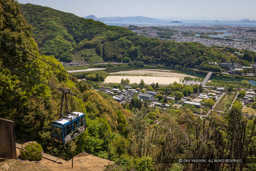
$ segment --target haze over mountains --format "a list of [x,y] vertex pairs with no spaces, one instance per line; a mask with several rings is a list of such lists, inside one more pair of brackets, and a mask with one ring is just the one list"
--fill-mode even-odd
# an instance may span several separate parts
[[141,16],[137,16],[121,17],[105,17],[99,18],[94,15],[91,15],[84,18],[89,19],[91,19],[99,21],[109,23],[107,22],[122,23],[136,23],[140,24],[149,23],[167,23],[171,21],[172,20],[164,19],[158,19],[152,18]]
[[181,20],[163,19],[151,18],[142,16],[138,16],[118,17],[105,17],[99,18],[94,15],[90,15],[83,18],[89,19],[92,19],[98,21],[104,22],[105,24],[112,25],[133,25],[131,24],[138,25],[226,25],[245,26],[256,26],[256,21],[254,20],[245,19],[241,20]]

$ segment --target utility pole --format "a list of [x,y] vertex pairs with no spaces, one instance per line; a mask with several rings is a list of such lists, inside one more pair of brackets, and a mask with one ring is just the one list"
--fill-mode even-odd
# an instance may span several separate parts
[[72,170],[74,167],[74,160],[73,157],[74,159],[74,154],[76,150],[77,147],[74,141],[71,141],[70,146],[70,150],[72,157]]

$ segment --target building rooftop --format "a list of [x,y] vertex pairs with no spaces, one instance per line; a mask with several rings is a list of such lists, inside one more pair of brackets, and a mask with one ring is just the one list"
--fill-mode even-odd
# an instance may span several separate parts
[[147,91],[146,94],[149,94],[154,95],[158,94],[158,92],[152,91]]
[[186,104],[198,106],[201,106],[201,103],[197,102],[187,101],[182,102],[185,104]]
[[140,92],[139,97],[143,97],[152,98],[153,96],[149,94],[145,94],[141,93]]

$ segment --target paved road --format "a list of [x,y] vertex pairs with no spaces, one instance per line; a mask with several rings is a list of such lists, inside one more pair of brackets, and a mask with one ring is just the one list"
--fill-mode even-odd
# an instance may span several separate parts
[[69,73],[74,73],[85,72],[98,71],[106,70],[106,68],[90,68],[86,69],[74,70],[72,70],[66,71]]
[[206,84],[210,78],[213,72],[209,72],[206,76],[202,83],[201,82],[202,87],[206,87]]

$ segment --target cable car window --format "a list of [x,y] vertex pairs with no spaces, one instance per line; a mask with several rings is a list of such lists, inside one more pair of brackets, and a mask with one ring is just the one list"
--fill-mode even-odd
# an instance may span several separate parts
[[57,127],[52,127],[52,135],[58,139],[61,139],[62,137],[62,129]]
[[67,125],[66,128],[66,133],[67,135],[71,133],[71,125]]
[[81,125],[80,118],[77,122],[77,126],[80,127]]
[[84,116],[80,118],[80,126],[85,126],[85,120]]
[[77,128],[77,121],[73,123],[73,129],[76,130]]
[[83,126],[83,117],[81,117],[80,120],[80,126]]

